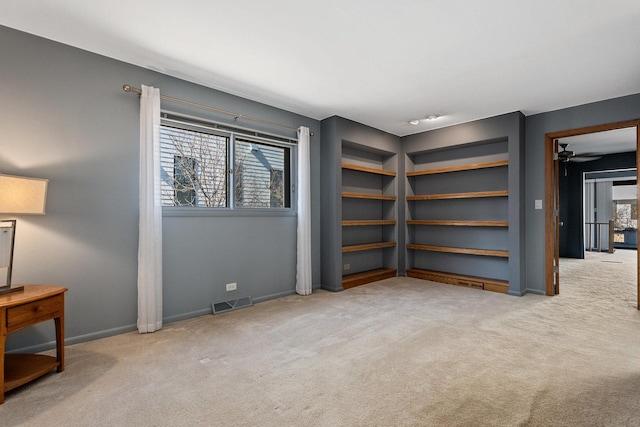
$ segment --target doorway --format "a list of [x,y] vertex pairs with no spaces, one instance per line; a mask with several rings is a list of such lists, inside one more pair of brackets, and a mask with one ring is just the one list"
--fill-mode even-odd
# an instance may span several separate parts
[[[547,207],[545,214],[545,282],[546,295],[554,295],[560,292],[559,262],[560,238],[560,228],[559,181],[562,159],[566,154],[557,154],[563,151],[559,141],[566,138],[628,128],[634,129],[635,140],[636,164],[638,163],[638,141],[640,137],[640,120],[627,121],[550,133],[545,135],[545,203]],[[637,283],[637,306],[640,310],[640,274]],[[636,170],[636,181],[639,174]],[[638,261],[636,269],[640,266]],[[636,259],[640,260],[637,254]],[[636,230],[636,240],[638,235]]]

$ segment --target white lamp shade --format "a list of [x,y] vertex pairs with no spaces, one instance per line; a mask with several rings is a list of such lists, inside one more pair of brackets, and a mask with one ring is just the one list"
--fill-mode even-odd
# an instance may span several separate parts
[[0,213],[5,214],[45,214],[45,209],[48,180],[44,179],[30,178],[7,175],[0,174]]

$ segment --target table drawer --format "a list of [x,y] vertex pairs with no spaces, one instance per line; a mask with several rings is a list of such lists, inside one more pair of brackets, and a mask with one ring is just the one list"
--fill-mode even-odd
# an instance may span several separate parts
[[63,312],[64,304],[63,295],[58,295],[41,300],[13,307],[7,309],[7,325],[8,333],[24,327],[61,316]]

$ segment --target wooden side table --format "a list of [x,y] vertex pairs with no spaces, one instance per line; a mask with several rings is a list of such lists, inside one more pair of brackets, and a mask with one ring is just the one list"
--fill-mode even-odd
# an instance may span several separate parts
[[[55,368],[59,372],[64,371],[64,294],[68,289],[60,286],[42,285],[24,285],[23,291],[0,295],[0,404],[4,403],[4,396],[6,392],[29,382],[49,372]],[[56,339],[56,357],[36,354],[5,354],[5,342],[8,334],[35,324],[53,319],[55,323]]]

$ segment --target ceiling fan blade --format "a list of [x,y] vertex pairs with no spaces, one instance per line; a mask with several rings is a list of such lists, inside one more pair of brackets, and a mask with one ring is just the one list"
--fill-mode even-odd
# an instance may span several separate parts
[[601,157],[606,155],[606,153],[600,152],[591,152],[587,153],[577,153],[576,156],[581,157]]
[[575,162],[585,162],[597,160],[601,158],[603,156],[586,156],[578,155],[580,156],[576,156],[570,159],[570,161]]

